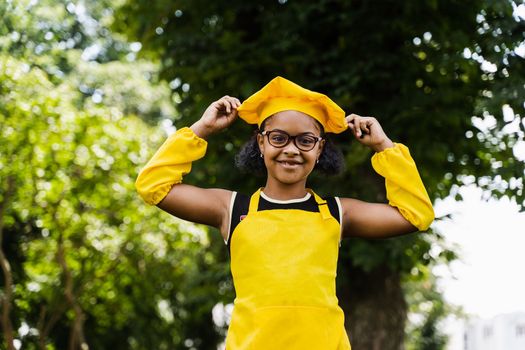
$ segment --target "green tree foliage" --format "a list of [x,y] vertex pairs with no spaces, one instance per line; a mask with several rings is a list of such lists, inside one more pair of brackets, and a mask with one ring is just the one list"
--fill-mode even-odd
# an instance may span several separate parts
[[[111,9],[108,2],[26,1],[2,1],[0,9],[4,16],[0,28],[0,205],[1,314],[2,318],[1,348],[13,349],[14,343],[25,349],[135,349],[212,348],[222,339],[211,318],[211,309],[218,301],[230,299],[226,268],[217,259],[220,240],[208,236],[206,229],[174,219],[156,209],[145,206],[135,192],[134,181],[139,170],[167,135],[157,121],[176,115],[171,103],[171,95],[165,83],[156,83],[157,69],[155,63],[135,60],[133,46],[108,32]],[[99,53],[86,58],[86,51]]]
[[[31,67],[38,67],[48,74],[48,78],[56,84],[66,80],[82,93],[83,98],[76,100],[78,108],[92,108],[101,103],[105,106],[113,106],[125,114],[135,114],[152,123],[164,118],[174,117],[175,113],[165,84],[157,84],[157,66],[152,62],[136,61],[136,53],[142,46],[138,43],[128,43],[120,36],[109,31],[108,26],[112,21],[111,1],[84,1],[76,3],[65,1],[41,1],[37,2],[19,0],[0,3],[0,13],[4,13],[3,21],[0,25],[0,40],[2,52],[24,60]],[[121,63],[131,63],[126,66]]]
[[[471,119],[473,115],[483,118],[483,112],[493,114],[498,124],[490,131],[499,132],[505,124],[501,108],[503,104],[509,104],[518,115],[523,115],[523,85],[517,82],[523,69],[523,58],[512,51],[523,42],[524,21],[512,16],[512,2],[472,1],[413,1],[401,2],[318,1],[314,3],[304,1],[210,2],[198,1],[156,1],[154,5],[147,1],[127,2],[118,13],[115,25],[143,44],[147,54],[160,58],[163,65],[163,76],[181,97],[182,123],[189,123],[199,117],[202,110],[213,100],[225,94],[245,98],[277,74],[281,74],[315,90],[326,92],[349,111],[377,116],[394,139],[407,143],[421,166],[421,171],[433,198],[448,196],[452,185],[464,183],[464,176],[498,176],[501,169],[493,164],[497,157],[506,160],[519,178],[523,172],[523,165],[514,163],[511,147],[520,135],[499,135],[508,147],[484,143],[488,135],[481,135]],[[344,185],[341,190],[370,198],[374,195],[360,186]],[[350,163],[347,175],[358,175],[353,167],[366,161],[368,157],[363,156]],[[523,204],[524,192],[510,188],[506,193]],[[481,68],[483,60],[495,64],[496,74]],[[226,136],[234,141],[248,137],[231,132]],[[226,184],[235,183],[229,178],[218,180]],[[503,92],[499,84],[504,84],[509,87]],[[342,144],[343,149],[351,152],[348,145]],[[502,195],[501,191],[494,191],[494,195]]]
[[445,318],[450,312],[440,293],[436,289],[437,287],[431,281],[425,281],[424,283],[420,283],[415,289],[407,293],[412,310],[412,315],[419,318],[418,322],[413,322],[409,330],[409,335],[406,342],[407,350],[446,350],[447,338],[440,327]]
[[444,266],[446,261],[443,257],[439,257],[439,253],[434,245],[433,254],[437,255],[436,259],[428,266],[424,270],[424,277],[410,275],[406,277],[403,286],[408,306],[409,321],[406,330],[405,348],[408,350],[443,350],[447,348],[448,337],[444,332],[444,325],[447,318],[452,316],[463,317],[464,315],[461,307],[451,305],[446,302],[442,293],[442,289],[438,285],[438,278],[432,275],[431,270],[438,265]]
[[[459,184],[475,182],[494,196],[508,195],[523,204],[523,164],[512,156],[512,146],[523,138],[523,58],[513,51],[523,40],[523,20],[512,15],[512,3],[504,1],[336,1],[209,1],[39,0],[9,0],[0,2],[0,263],[2,270],[0,305],[4,346],[12,348],[11,334],[24,349],[75,349],[85,344],[94,349],[162,349],[185,348],[214,349],[226,330],[213,324],[210,311],[217,302],[229,303],[233,297],[225,249],[218,233],[178,221],[139,201],[133,187],[134,177],[166,135],[157,123],[167,117],[180,126],[194,122],[210,102],[227,93],[244,99],[278,73],[332,97],[348,111],[377,116],[392,139],[408,144],[433,199],[449,195]],[[372,339],[383,350],[400,348],[406,311],[435,299],[423,327],[412,333],[411,344],[443,344],[433,329],[443,313],[438,296],[427,288],[419,295],[408,285],[407,307],[399,281],[409,279],[426,281],[431,262],[455,258],[438,233],[375,242],[352,240],[342,245],[338,285],[340,300],[347,313],[354,350],[373,348]],[[250,192],[262,182],[231,170],[235,153],[251,133],[251,128],[238,122],[230,130],[212,138],[206,159],[196,164],[188,180],[204,186],[219,186]],[[343,135],[334,138],[346,154],[347,172],[330,181],[314,176],[310,185],[321,192],[384,201],[383,184],[367,163],[371,153]],[[519,116],[510,121],[501,114],[505,104]],[[127,35],[131,41],[109,29],[111,25]],[[161,81],[157,73],[157,61],[162,63]],[[517,124],[520,130],[509,132],[509,124]],[[436,255],[429,247],[442,246]]]
[[[328,0],[314,1],[289,0],[243,1],[164,0],[154,1],[139,0],[126,2],[116,14],[115,27],[143,44],[145,56],[161,59],[162,75],[181,98],[179,125],[190,125],[210,102],[226,94],[244,99],[276,75],[282,75],[302,85],[330,95],[348,112],[376,116],[392,139],[409,145],[432,199],[441,198],[456,193],[457,185],[475,183],[484,188],[489,196],[508,196],[525,205],[523,186],[524,163],[515,159],[512,146],[523,139],[525,126],[520,119],[524,114],[524,59],[514,51],[524,40],[525,20],[512,14],[515,3],[508,1],[475,0],[465,1],[348,1]],[[433,260],[428,250],[437,238],[430,235],[412,235],[400,239],[376,242],[353,240],[345,243],[341,250],[339,280],[340,298],[350,317],[350,332],[355,349],[369,349],[374,346],[368,335],[381,329],[391,335],[399,332],[406,310],[398,288],[394,287],[391,294],[373,289],[381,286],[395,286],[404,273],[418,273]],[[198,184],[223,187],[249,192],[261,184],[261,179],[251,179],[230,170],[238,147],[249,137],[250,128],[237,122],[230,130],[211,139],[206,158],[198,164],[190,177]],[[384,200],[381,180],[374,176],[368,162],[371,152],[351,142],[349,134],[336,137],[347,158],[347,171],[338,180],[313,179],[310,185],[321,192],[354,197],[372,201]],[[402,336],[385,336],[381,349],[398,349]],[[502,108],[505,104],[514,111],[512,120],[504,118]],[[453,260],[454,252],[445,249],[441,255]],[[392,298],[390,303],[381,303],[381,298]],[[505,128],[512,122],[518,131]],[[391,324],[383,323],[382,319],[392,319]]]
[[[7,253],[14,266],[13,317],[16,330],[24,324],[28,331],[19,335],[23,346],[52,344],[54,348],[78,348],[82,342],[97,348],[173,348],[179,346],[198,328],[206,335],[206,327],[213,333],[210,311],[213,306],[207,297],[211,287],[201,285],[203,279],[211,283],[214,259],[206,249],[209,244],[205,231],[169,218],[142,204],[134,189],[134,180],[137,172],[151,153],[150,145],[162,142],[163,135],[158,129],[148,130],[140,119],[108,109],[80,111],[74,107],[74,101],[80,98],[80,93],[67,86],[54,87],[43,72],[11,58],[1,57],[3,90],[0,102],[1,148],[2,201],[10,201],[3,216]],[[14,192],[5,191],[10,181],[14,182]]]

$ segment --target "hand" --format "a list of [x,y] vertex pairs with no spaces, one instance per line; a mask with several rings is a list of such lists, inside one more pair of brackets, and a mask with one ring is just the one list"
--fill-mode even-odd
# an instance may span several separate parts
[[210,135],[219,131],[231,125],[238,115],[237,109],[241,104],[237,98],[228,96],[227,95],[212,103],[205,111],[200,119],[191,126],[191,128],[196,135],[202,138],[206,138]]
[[373,117],[365,117],[355,114],[351,114],[345,118],[349,128],[357,140],[362,144],[371,148],[376,152],[380,152],[387,148],[394,147],[393,142],[387,137],[377,119]]

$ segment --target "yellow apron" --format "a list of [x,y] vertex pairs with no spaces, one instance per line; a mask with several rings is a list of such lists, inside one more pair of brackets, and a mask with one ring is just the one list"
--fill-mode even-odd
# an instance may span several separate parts
[[338,305],[335,289],[335,281],[341,228],[336,219],[331,216],[326,202],[311,191],[319,207],[319,213],[293,209],[257,210],[260,194],[260,190],[252,195],[247,216],[240,222],[233,232],[230,243],[231,267],[236,293],[233,312],[226,342],[226,350],[242,350],[246,349],[265,350],[350,350],[350,345],[344,326],[344,313]]

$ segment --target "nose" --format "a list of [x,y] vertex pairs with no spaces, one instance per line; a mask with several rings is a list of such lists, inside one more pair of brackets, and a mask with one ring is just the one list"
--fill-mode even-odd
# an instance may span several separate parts
[[295,139],[291,140],[290,141],[283,149],[283,153],[287,155],[296,155],[300,153],[300,151],[296,145],[295,144]]

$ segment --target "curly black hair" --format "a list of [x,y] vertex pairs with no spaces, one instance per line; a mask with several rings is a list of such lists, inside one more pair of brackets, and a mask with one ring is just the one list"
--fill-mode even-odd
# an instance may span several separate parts
[[[235,157],[235,164],[241,171],[255,175],[264,176],[268,173],[258,145],[257,136],[264,127],[266,119],[247,142],[242,147],[239,152]],[[331,139],[327,138],[320,123],[321,135],[325,140],[324,148],[320,156],[319,161],[315,166],[314,169],[326,175],[339,175],[344,169],[344,158],[342,153],[335,145]]]

